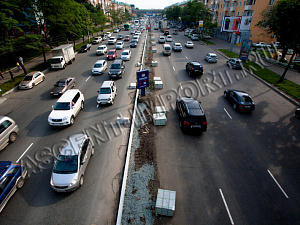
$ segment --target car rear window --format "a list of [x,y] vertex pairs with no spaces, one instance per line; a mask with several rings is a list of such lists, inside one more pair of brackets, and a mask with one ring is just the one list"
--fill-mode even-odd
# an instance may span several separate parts
[[167,47],[166,45],[165,50],[171,50],[171,49],[168,45]]
[[240,96],[240,101],[243,102],[250,102],[251,104],[252,101],[250,97],[248,96]]
[[198,65],[195,65],[193,66],[195,70],[196,68],[196,70],[202,68],[202,66]]
[[111,93],[111,89],[108,87],[106,88],[100,88],[99,94],[110,94]]

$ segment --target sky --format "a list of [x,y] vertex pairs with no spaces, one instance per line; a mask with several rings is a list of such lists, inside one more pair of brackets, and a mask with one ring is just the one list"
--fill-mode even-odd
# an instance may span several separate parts
[[182,2],[184,0],[119,0],[119,2],[123,2],[129,4],[133,4],[140,9],[163,9],[166,7],[176,3]]

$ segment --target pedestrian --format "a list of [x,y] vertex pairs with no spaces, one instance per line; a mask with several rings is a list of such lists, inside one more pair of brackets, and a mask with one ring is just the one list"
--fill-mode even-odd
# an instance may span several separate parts
[[19,57],[19,60],[22,65],[23,65],[23,59],[20,55]]
[[20,69],[20,65],[18,61],[17,63],[17,67],[18,67],[17,71],[21,70]]
[[9,71],[12,81],[15,81],[13,72],[12,72],[10,68]]
[[4,78],[3,75],[2,71],[0,71],[0,75],[3,79]]

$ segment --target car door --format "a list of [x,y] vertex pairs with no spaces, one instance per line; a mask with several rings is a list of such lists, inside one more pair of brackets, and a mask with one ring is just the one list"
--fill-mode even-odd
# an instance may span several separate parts
[[6,145],[9,140],[9,135],[12,129],[12,122],[8,120],[3,121],[0,125],[0,149]]
[[80,159],[80,174],[81,172],[80,176],[83,175],[86,169],[89,159],[91,155],[91,152],[89,147],[88,149],[89,145],[90,139],[86,139],[83,143],[82,148],[81,146]]
[[77,93],[73,99],[72,102],[73,108],[73,112],[75,113],[72,113],[76,115],[75,116],[79,113],[81,105],[81,102],[79,100],[80,95],[78,91]]
[[15,186],[16,180],[16,176],[15,176],[18,171],[18,168],[15,167],[9,170],[5,176],[1,179],[0,184],[0,202],[1,204],[10,198],[12,194],[13,194],[16,189]]

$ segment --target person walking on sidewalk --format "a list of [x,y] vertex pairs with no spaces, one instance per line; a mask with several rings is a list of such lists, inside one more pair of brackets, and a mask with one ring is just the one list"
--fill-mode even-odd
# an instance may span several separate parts
[[3,79],[4,78],[3,75],[2,71],[0,71],[0,75]]
[[17,63],[17,67],[18,67],[17,71],[19,71],[21,66],[20,65],[18,61]]
[[12,72],[10,68],[9,71],[12,81],[15,81],[13,72]]

